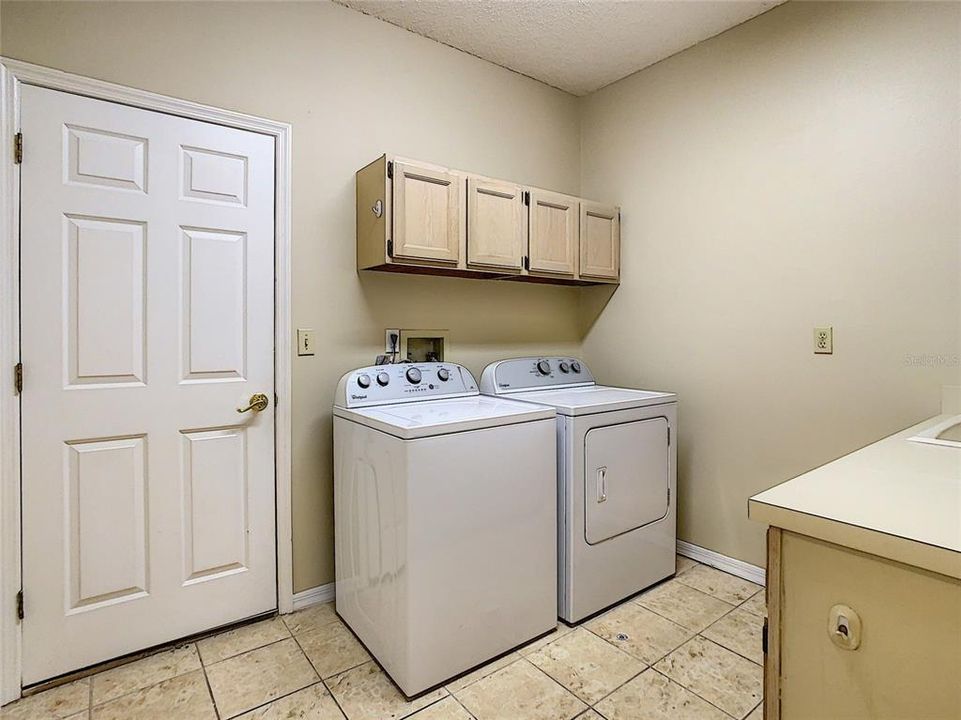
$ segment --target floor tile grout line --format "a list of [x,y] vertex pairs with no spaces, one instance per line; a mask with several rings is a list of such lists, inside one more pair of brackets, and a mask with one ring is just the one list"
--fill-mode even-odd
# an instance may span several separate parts
[[[331,687],[327,684],[327,680],[323,679],[322,678],[321,682],[340,712],[345,720],[349,720],[349,715],[348,717],[346,710],[342,706],[340,702],[335,695]],[[331,679],[337,676],[331,676]]]
[[[202,664],[201,669],[213,709],[217,720],[221,720],[221,715],[220,710],[215,700],[208,676],[207,675],[206,669]],[[199,654],[199,647],[198,652]]]
[[[759,663],[755,660],[745,655],[737,650],[726,645],[703,634],[703,632],[696,635],[707,641],[711,642],[748,661],[763,668],[763,662]],[[705,629],[706,630],[710,629],[713,625]]]
[[[590,628],[585,626],[585,629],[614,647],[626,653],[635,659],[643,663],[648,667],[653,667],[653,665],[671,653],[690,639],[689,637],[675,647],[660,655],[652,662],[648,662],[646,659],[638,657],[620,647],[612,641],[594,631]],[[657,616],[679,626],[686,632],[695,632],[669,619],[659,615]],[[642,608],[646,610],[647,608]]]
[[283,642],[294,637],[291,635],[290,637],[282,638],[244,651],[223,659],[219,660],[208,665],[203,663],[201,658],[201,664],[205,671],[209,667],[213,667],[219,665],[224,662],[235,659],[243,655],[263,649]]
[[323,681],[319,679],[304,686],[277,696],[257,705],[240,711],[232,715],[225,717],[221,716],[219,708],[216,708],[216,700],[214,704],[219,717],[223,720],[232,720],[243,715],[257,710],[302,691],[323,683]]
[[567,693],[586,706],[590,708],[590,704],[584,701],[545,671],[533,663],[526,657],[520,658],[525,661],[538,672],[542,674],[563,691]]
[[713,707],[728,717],[733,718],[735,717],[721,708],[714,703],[699,694],[691,688],[685,685],[666,674],[652,667],[651,670],[677,685]]

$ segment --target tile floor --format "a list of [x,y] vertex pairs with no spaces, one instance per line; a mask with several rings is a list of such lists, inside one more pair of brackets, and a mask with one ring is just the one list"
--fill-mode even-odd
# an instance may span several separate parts
[[21,700],[0,710],[1,719],[138,720],[297,720],[573,720],[731,720],[760,720],[762,695],[761,640],[764,606],[761,587],[679,556],[677,576],[574,628],[561,624],[555,632],[410,703],[404,698],[327,604],[253,624],[157,654]]

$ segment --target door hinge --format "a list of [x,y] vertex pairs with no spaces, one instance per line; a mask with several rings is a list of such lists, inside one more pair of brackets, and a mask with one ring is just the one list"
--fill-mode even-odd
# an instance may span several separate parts
[[14,370],[14,374],[15,388],[16,394],[21,394],[23,389],[23,366],[21,362],[18,362],[15,366]]
[[523,265],[524,269],[529,271],[530,267],[529,256],[524,256],[523,261]]
[[671,499],[671,489],[672,488],[668,487],[667,492],[667,503],[668,507],[670,507]]
[[388,239],[387,242],[387,253],[388,257],[393,257],[394,248],[392,239]]
[[524,202],[525,206],[529,206],[530,204],[530,192],[528,191],[524,191]]
[[762,628],[762,653],[766,655],[768,652],[768,619],[764,617],[764,622]]
[[387,166],[387,177],[390,179],[394,178],[393,177],[393,163],[392,161],[388,161]]
[[22,590],[17,593],[16,599],[17,617],[20,621],[24,619],[24,607],[23,592]]
[[22,131],[15,134],[14,143],[14,160],[15,164],[21,164],[23,155],[23,140]]

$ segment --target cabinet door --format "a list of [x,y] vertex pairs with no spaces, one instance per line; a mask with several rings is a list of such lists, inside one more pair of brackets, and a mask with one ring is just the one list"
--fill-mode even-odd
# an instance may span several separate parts
[[459,255],[460,237],[462,231],[461,214],[463,193],[461,176],[435,169],[395,161],[393,172],[393,191],[394,195],[393,214],[393,258],[457,263]]
[[468,264],[497,267],[517,270],[521,269],[527,230],[522,187],[508,183],[472,177],[468,178],[468,219],[467,256]]
[[530,222],[529,267],[532,272],[540,271],[554,274],[575,275],[575,268],[578,226],[577,225],[577,200],[568,196],[539,190],[531,190],[530,209]]
[[618,279],[619,274],[620,233],[618,207],[582,200],[580,214],[580,276],[610,279]]

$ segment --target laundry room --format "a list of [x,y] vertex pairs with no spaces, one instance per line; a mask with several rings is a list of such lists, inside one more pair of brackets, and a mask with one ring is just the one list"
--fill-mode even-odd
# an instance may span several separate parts
[[942,719],[961,719],[961,265],[961,3],[775,0],[486,0],[66,1],[0,0],[0,564],[0,718],[320,718],[327,720]]

